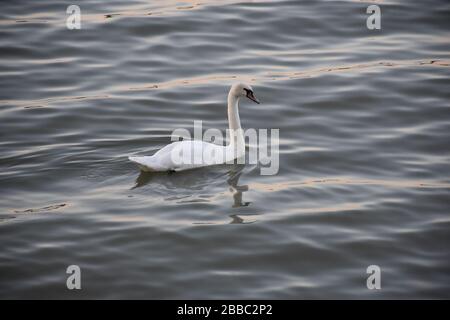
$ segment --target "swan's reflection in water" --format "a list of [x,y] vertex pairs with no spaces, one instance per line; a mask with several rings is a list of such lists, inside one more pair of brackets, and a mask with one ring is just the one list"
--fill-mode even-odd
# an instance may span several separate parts
[[237,172],[233,172],[233,170],[232,169],[229,173],[229,178],[227,181],[230,186],[230,191],[232,192],[234,201],[232,208],[240,207],[245,207],[249,206],[250,202],[243,202],[243,193],[249,190],[248,185],[238,185],[240,177],[241,177],[242,173],[242,168],[241,170]]
[[[250,202],[243,201],[243,193],[248,191],[249,189],[248,185],[238,185],[241,176],[243,171],[243,166],[239,167],[236,167],[229,171],[228,176],[227,182],[230,187],[230,191],[232,192],[234,201],[232,207],[235,208],[243,207],[247,207],[252,203]],[[245,221],[243,218],[236,214],[228,215],[232,220],[229,224],[246,224],[256,222],[254,221]],[[232,170],[236,168],[238,170]]]
[[[243,200],[243,194],[249,190],[248,185],[239,185],[239,180],[243,172],[245,165],[233,165],[231,166],[217,166],[204,168],[200,168],[182,172],[172,173],[141,172],[135,181],[135,185],[131,189],[131,190],[143,187],[149,185],[153,186],[152,191],[159,191],[165,194],[173,192],[173,195],[165,199],[170,201],[177,200],[181,203],[207,201],[207,198],[203,197],[186,202],[186,198],[191,198],[192,193],[196,193],[211,189],[215,185],[221,185],[225,177],[233,198],[232,208],[235,209],[242,207],[247,207],[252,203]],[[230,224],[246,224],[255,222],[244,219],[242,214],[232,214],[228,216],[231,218]],[[203,224],[212,224],[210,223],[200,223]],[[186,195],[187,192],[191,194]]]

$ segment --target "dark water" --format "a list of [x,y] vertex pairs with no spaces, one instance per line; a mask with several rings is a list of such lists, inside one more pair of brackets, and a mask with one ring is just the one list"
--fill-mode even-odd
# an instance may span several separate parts
[[[380,1],[382,30],[366,29],[366,7],[375,2],[353,1],[77,1],[4,1],[0,18],[0,298],[7,298],[450,298],[450,18],[449,1]],[[263,105],[244,103],[240,109],[243,128],[280,128],[280,172],[274,176],[260,176],[259,165],[230,165],[173,174],[142,174],[125,156],[151,154],[169,142],[172,129],[193,127],[193,120],[204,120],[203,127],[226,129],[226,96],[230,85],[239,80],[251,83]],[[81,5],[82,30],[67,30],[65,8],[71,4]],[[82,291],[66,290],[67,265],[79,265],[82,271]],[[366,289],[366,269],[370,264],[381,267],[381,290]]]

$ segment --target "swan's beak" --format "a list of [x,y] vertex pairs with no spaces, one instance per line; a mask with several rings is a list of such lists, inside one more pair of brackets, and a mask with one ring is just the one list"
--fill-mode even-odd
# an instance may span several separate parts
[[257,99],[252,91],[248,91],[246,96],[248,96],[246,97],[258,104],[260,104],[260,101]]

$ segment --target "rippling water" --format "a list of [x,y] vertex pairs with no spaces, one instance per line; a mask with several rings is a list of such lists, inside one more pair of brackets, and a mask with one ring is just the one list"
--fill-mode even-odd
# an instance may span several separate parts
[[[449,1],[380,1],[382,30],[366,29],[366,7],[374,1],[87,1],[80,1],[82,30],[68,30],[65,26],[69,1],[30,1],[5,2],[0,13],[0,298],[450,298],[450,200],[450,32]],[[227,128],[226,97],[230,84],[239,80],[250,82],[263,104],[243,103],[240,110],[243,128],[280,128],[280,172],[274,176],[260,176],[259,165],[234,165],[214,167],[173,174],[143,174],[125,158],[130,154],[151,154],[169,142],[172,129],[193,127],[193,120],[203,120],[204,128]],[[82,291],[66,290],[66,267],[75,263],[82,269]],[[378,264],[382,273],[382,290],[366,289],[366,267]]]

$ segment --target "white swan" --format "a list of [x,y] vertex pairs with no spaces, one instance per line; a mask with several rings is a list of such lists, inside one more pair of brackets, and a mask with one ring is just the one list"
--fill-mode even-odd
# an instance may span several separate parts
[[245,144],[243,132],[240,122],[238,106],[240,98],[246,97],[258,104],[260,103],[256,98],[250,85],[240,83],[232,85],[228,95],[228,117],[230,133],[230,142],[226,147],[198,140],[176,141],[164,147],[151,156],[130,156],[129,160],[137,164],[144,171],[179,171],[206,166],[226,163],[242,156],[245,154]]

